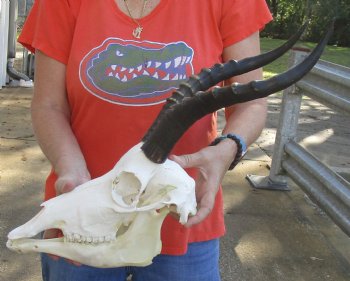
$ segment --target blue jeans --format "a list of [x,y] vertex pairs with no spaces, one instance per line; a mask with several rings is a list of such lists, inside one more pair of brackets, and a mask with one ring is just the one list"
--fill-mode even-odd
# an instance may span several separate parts
[[181,256],[159,255],[154,258],[151,265],[144,267],[128,267],[108,268],[104,269],[91,267],[86,265],[76,266],[68,262],[62,258],[55,260],[50,257],[46,254],[42,254],[42,272],[44,281],[125,281],[128,275],[132,274],[132,281],[220,281],[219,268],[219,240],[216,239],[208,241],[189,244],[187,253]]

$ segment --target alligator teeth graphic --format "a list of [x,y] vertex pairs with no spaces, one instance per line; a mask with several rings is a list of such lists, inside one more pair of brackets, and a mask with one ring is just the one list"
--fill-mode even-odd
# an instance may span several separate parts
[[98,47],[94,49],[87,54],[81,63],[80,70],[80,79],[85,88],[92,94],[104,100],[114,103],[129,105],[149,105],[163,102],[169,97],[172,90],[176,88],[190,76],[193,72],[192,60],[193,56],[193,50],[183,42],[178,42],[167,44],[148,42],[125,41],[113,38],[109,38]]

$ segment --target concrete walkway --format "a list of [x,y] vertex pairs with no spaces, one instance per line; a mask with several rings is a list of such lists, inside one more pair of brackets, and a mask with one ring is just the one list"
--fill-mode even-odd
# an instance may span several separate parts
[[[250,149],[244,160],[239,164],[235,170],[227,173],[223,184],[225,196],[225,215],[228,234],[222,239],[221,256],[222,281],[242,280],[267,281],[275,280],[288,281],[341,281],[350,280],[350,239],[316,206],[308,198],[298,187],[291,183],[292,192],[281,192],[252,189],[245,179],[246,174],[268,175],[267,165],[270,164],[280,99],[277,95],[269,98],[269,121],[261,137]],[[49,170],[48,164],[37,145],[30,124],[29,109],[32,89],[5,89],[0,90],[0,281],[40,281],[39,258],[37,254],[22,255],[10,252],[5,246],[7,233],[15,227],[23,223],[37,213],[42,197],[44,179]],[[300,141],[323,160],[336,169],[346,172],[350,166],[349,131],[350,118],[336,114],[307,99],[301,119],[301,130]],[[327,147],[320,150],[320,141]],[[323,125],[318,121],[327,121]]]

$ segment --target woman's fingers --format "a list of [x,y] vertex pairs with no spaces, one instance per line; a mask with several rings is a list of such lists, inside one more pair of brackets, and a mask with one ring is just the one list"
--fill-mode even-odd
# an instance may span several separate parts
[[219,183],[212,183],[208,181],[205,181],[202,185],[197,187],[196,190],[197,195],[198,209],[196,215],[190,217],[188,221],[185,226],[188,227],[192,226],[201,222],[211,213],[214,207],[216,195],[218,190],[218,187]]
[[71,174],[73,175],[68,174],[68,175],[61,176],[60,175],[56,181],[55,186],[57,196],[58,195],[72,191],[73,189],[82,184],[90,180],[90,175],[84,177],[80,177],[82,176]]

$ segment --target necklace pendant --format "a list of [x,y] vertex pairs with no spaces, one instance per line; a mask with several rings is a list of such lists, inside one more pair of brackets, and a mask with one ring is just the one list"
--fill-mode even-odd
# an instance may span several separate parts
[[134,29],[132,34],[135,38],[140,39],[141,37],[141,32],[143,31],[143,27],[139,26]]

